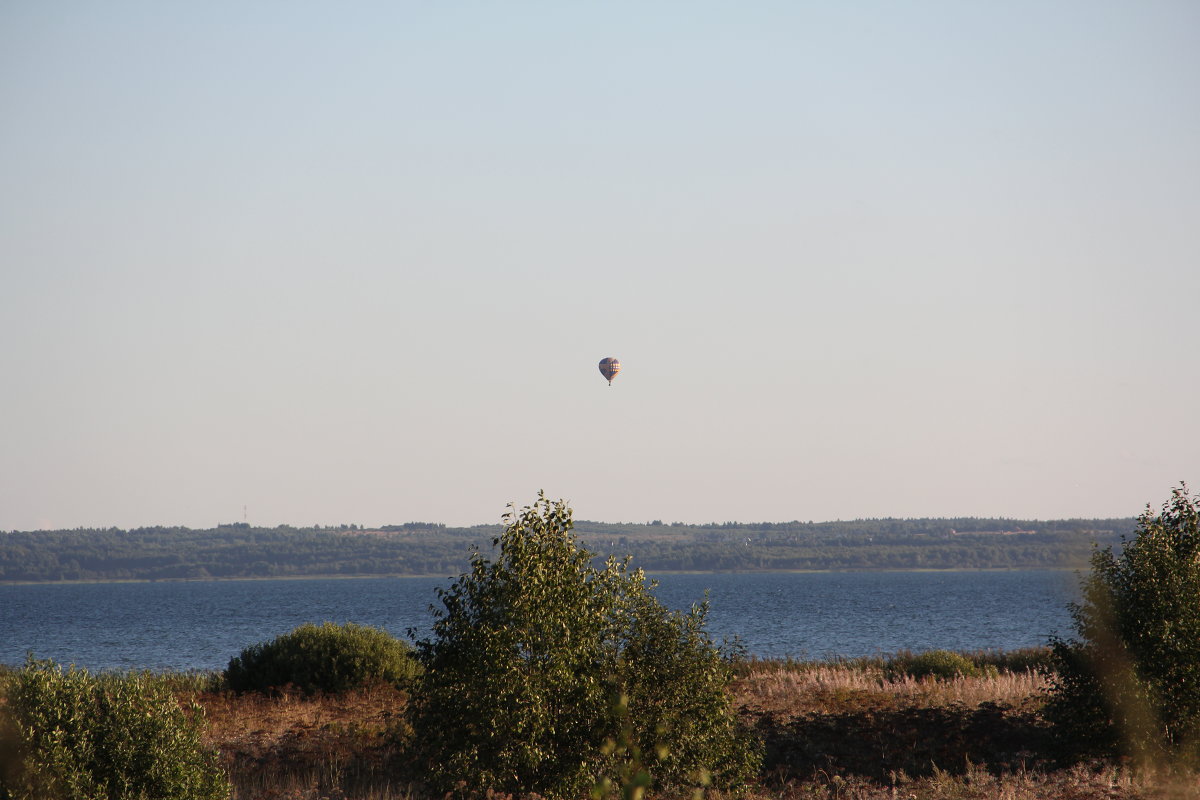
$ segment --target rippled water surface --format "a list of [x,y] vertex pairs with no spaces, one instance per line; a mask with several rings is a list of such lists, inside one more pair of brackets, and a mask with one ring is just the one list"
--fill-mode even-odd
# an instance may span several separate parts
[[[449,586],[449,579],[385,578],[377,579],[32,585],[0,586],[0,663],[19,665],[27,653],[89,668],[220,669],[245,646],[275,637],[305,622],[348,621],[378,626],[407,639],[409,628],[424,637],[432,620],[428,605],[437,602],[435,588]],[[1066,604],[1076,596],[1077,574],[1060,571],[792,573],[661,575],[657,596],[671,608],[684,608],[710,594],[709,629],[717,640],[739,636],[749,653],[766,657],[860,656],[909,649],[1009,649],[1044,644],[1050,635],[1071,633]]]

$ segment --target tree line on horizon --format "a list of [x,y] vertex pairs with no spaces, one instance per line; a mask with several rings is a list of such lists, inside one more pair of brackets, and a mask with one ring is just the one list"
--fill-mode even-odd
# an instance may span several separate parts
[[[995,518],[921,518],[822,522],[681,524],[576,522],[577,535],[600,557],[632,555],[636,564],[649,571],[736,571],[1033,568],[1085,568],[1095,546],[1110,546],[1135,529],[1134,518],[1044,521]],[[158,526],[152,527],[0,532],[0,582],[40,582],[106,580],[164,580],[348,576],[455,575],[466,570],[472,546],[492,540],[500,526],[448,527],[434,523],[409,523],[365,529],[353,525],[260,528],[238,522],[207,529]]]

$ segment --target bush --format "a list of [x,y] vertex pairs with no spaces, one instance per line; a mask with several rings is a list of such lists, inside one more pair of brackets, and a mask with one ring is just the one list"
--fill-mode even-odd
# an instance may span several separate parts
[[1036,646],[1004,651],[991,650],[969,653],[968,657],[984,671],[1018,673],[1030,671],[1049,672],[1053,670],[1054,665],[1051,648],[1047,646]]
[[439,595],[443,608],[434,610],[433,637],[417,644],[426,672],[412,706],[415,754],[431,787],[444,792],[462,781],[474,788],[575,798],[598,785],[636,781],[661,787],[710,782],[735,787],[756,773],[760,761],[756,743],[737,729],[726,692],[731,668],[705,632],[705,604],[677,614],[659,605],[641,571],[610,558],[601,569],[593,566],[593,555],[575,542],[570,509],[541,495],[534,505],[505,515],[506,529],[492,543],[498,549],[495,562],[475,551],[470,570]]
[[1071,755],[1122,753],[1143,762],[1170,761],[1200,764],[1200,497],[1190,497],[1182,484],[1156,516],[1148,507],[1139,519],[1136,534],[1117,555],[1110,546],[1093,553],[1091,574],[1083,580],[1081,602],[1070,607],[1078,639],[1051,642],[1057,675],[1050,689],[1046,711]]
[[264,691],[291,686],[307,694],[322,692],[338,693],[379,681],[400,686],[408,685],[421,670],[408,644],[382,630],[352,623],[340,625],[327,622],[322,625],[305,624],[269,642],[253,645],[231,660],[224,674],[225,684],[234,691]]
[[952,679],[958,677],[975,677],[981,675],[981,670],[972,660],[961,654],[946,650],[933,650],[916,654],[908,653],[898,654],[887,660],[884,670],[887,677],[892,680],[905,676],[917,679],[929,677],[940,679]]
[[201,745],[201,709],[193,704],[185,713],[164,681],[150,674],[104,675],[94,676],[83,670],[63,669],[52,662],[31,661],[11,680],[7,697],[7,711],[0,750],[8,755],[0,779],[0,798],[10,800],[212,800],[229,797],[231,789],[214,753]]

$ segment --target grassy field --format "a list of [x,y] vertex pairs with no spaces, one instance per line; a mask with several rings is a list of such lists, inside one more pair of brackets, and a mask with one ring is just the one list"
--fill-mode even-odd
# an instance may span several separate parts
[[[1027,799],[1171,798],[1200,796],[1196,779],[1135,773],[1118,763],[1054,764],[1050,734],[1039,713],[1047,676],[1036,668],[1019,668],[1019,657],[977,676],[935,679],[896,674],[881,662],[814,663],[754,661],[744,664],[732,690],[740,716],[763,737],[767,753],[759,785],[747,788],[752,800],[823,798],[874,800]],[[426,796],[407,781],[399,742],[405,738],[405,693],[393,689],[379,688],[326,697],[237,695],[201,691],[198,696],[208,717],[210,742],[218,748],[235,785],[237,800],[418,800]]]

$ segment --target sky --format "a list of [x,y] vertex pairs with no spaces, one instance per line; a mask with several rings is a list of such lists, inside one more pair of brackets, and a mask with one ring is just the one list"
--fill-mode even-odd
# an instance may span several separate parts
[[[570,502],[577,518],[613,522],[801,521],[887,517],[1000,516],[1021,519],[1132,516],[1163,503],[1181,480],[1200,484],[1200,5],[1193,0],[957,2],[407,2],[8,2],[0,3],[0,530],[162,525],[489,524],[544,492]],[[596,366],[607,355],[624,365],[610,388]]]

